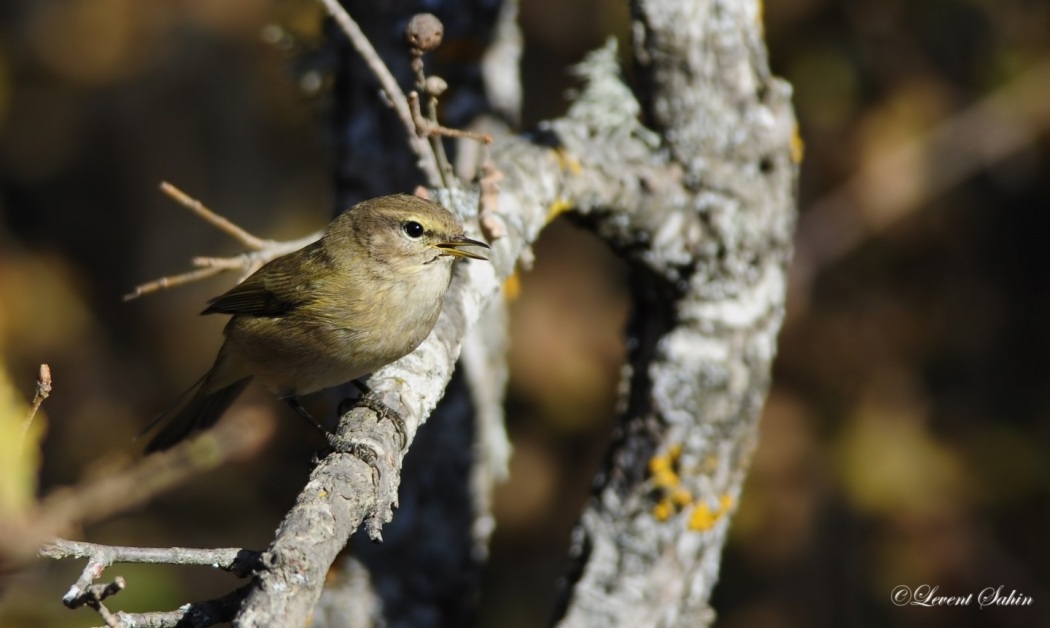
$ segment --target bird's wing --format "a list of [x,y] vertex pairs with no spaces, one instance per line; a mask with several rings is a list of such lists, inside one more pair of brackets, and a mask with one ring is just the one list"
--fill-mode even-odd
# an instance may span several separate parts
[[315,276],[307,267],[324,263],[322,257],[306,249],[272,260],[242,282],[222,295],[210,300],[201,314],[217,313],[268,317],[283,316],[307,302],[311,293],[309,277]]

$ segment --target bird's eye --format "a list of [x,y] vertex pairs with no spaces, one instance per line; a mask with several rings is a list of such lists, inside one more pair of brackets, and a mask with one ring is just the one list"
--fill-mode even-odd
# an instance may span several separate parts
[[413,239],[419,239],[424,233],[424,228],[420,223],[413,221],[407,221],[402,224],[402,229],[407,236]]

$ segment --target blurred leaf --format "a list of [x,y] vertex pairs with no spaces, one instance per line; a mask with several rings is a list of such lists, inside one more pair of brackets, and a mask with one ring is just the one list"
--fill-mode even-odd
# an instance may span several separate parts
[[6,300],[0,312],[0,344],[9,357],[35,356],[54,351],[62,351],[81,336],[92,324],[89,312],[76,291],[76,276],[62,261],[46,255],[16,255],[9,257],[0,254],[0,294],[21,296]]
[[893,517],[928,514],[958,505],[963,496],[964,477],[958,456],[933,437],[926,428],[923,408],[917,403],[901,403],[890,394],[879,394],[862,403],[855,416],[836,444],[839,473],[848,495],[857,507],[870,513]]

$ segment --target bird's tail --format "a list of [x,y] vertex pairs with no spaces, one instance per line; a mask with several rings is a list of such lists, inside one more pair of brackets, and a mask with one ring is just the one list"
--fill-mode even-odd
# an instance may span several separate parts
[[213,371],[209,372],[178,398],[174,404],[151,421],[137,436],[141,436],[165,419],[186,395],[196,390],[192,398],[180,408],[155,437],[150,441],[145,450],[148,453],[168,449],[184,439],[192,433],[213,426],[242,392],[251,380],[250,376],[235,381],[221,388],[210,390],[208,384]]

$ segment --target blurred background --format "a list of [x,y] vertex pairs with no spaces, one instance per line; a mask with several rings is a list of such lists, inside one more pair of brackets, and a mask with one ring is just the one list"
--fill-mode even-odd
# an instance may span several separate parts
[[[1043,256],[1050,192],[1050,4],[1033,0],[780,0],[764,6],[772,69],[792,83],[805,145],[797,258],[760,448],[733,526],[714,600],[721,626],[1050,626],[1050,455],[1050,265]],[[222,277],[125,303],[120,298],[140,282],[188,269],[191,256],[238,253],[238,246],[160,194],[156,185],[167,179],[257,235],[281,239],[302,236],[326,224],[333,195],[324,122],[325,79],[310,63],[320,39],[320,12],[311,0],[52,0],[0,3],[0,355],[17,392],[31,398],[38,363],[51,364],[55,390],[46,403],[41,491],[97,473],[99,460],[138,455],[131,435],[211,364],[225,320],[195,316],[206,299],[227,289],[234,278]],[[612,420],[627,304],[621,267],[600,243],[568,224],[555,223],[536,246],[537,262],[514,303],[510,430],[515,444],[511,478],[495,499],[498,523],[481,616],[485,626],[537,626],[549,618],[571,528],[601,455]],[[222,468],[143,507],[85,531],[88,540],[123,544],[264,547],[306,476],[316,443],[287,410],[256,393],[242,401],[279,415],[279,434],[257,458]],[[614,0],[531,0],[523,5],[525,125],[563,113],[571,80],[562,69],[613,34],[627,37],[628,9]],[[91,611],[68,612],[59,601],[83,565],[63,560],[7,577],[0,603],[0,626],[97,625]],[[164,609],[228,592],[234,579],[198,568],[120,566],[110,571],[131,583],[112,606],[131,611]],[[889,592],[898,585],[938,585],[942,594],[964,595],[999,585],[1034,598],[1033,608],[896,608]]]

